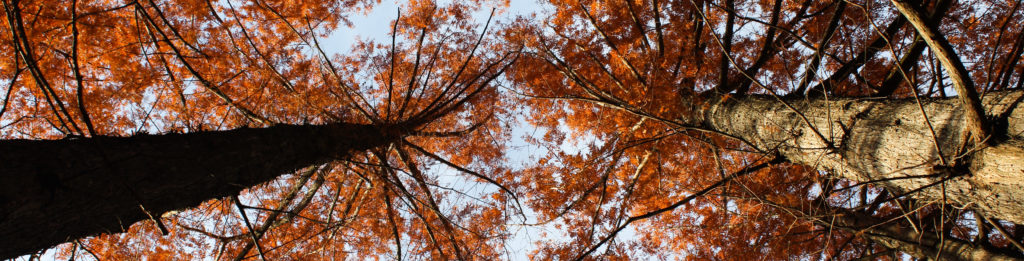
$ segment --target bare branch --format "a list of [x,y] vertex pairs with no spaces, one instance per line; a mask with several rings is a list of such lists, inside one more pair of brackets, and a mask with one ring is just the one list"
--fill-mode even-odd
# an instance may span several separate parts
[[245,212],[244,208],[243,208],[237,195],[231,197],[240,214],[243,218],[244,222],[247,227],[253,243],[255,244],[259,254],[260,259],[266,261],[266,258],[262,246],[260,246],[258,237],[251,224],[248,217]]
[[708,193],[713,190],[726,184],[735,178],[752,173],[769,166],[783,162],[783,158],[776,158],[766,162],[752,166],[746,167],[702,189],[691,194],[667,207],[662,208],[640,215],[631,217],[622,224],[617,226],[612,232],[586,251],[573,260],[582,260],[610,240],[616,237],[616,235],[629,226],[633,222],[650,218],[665,212],[671,211],[695,199]]
[[905,0],[891,0],[899,12],[908,20],[932,51],[947,72],[961,102],[965,107],[966,118],[968,129],[975,144],[980,145],[988,140],[989,136],[986,120],[977,90],[966,68],[944,35],[933,25],[928,24],[919,10],[912,4]]

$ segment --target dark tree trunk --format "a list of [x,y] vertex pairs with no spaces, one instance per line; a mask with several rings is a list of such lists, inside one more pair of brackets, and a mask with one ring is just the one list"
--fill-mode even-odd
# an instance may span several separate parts
[[11,258],[75,239],[106,232],[119,232],[136,222],[150,218],[142,207],[156,218],[168,211],[196,206],[205,200],[234,195],[245,189],[303,167],[346,157],[352,152],[383,145],[397,138],[397,127],[387,128],[353,124],[333,124],[314,126],[278,125],[274,127],[184,134],[144,135],[123,138],[111,137],[65,140],[0,140],[0,259]]

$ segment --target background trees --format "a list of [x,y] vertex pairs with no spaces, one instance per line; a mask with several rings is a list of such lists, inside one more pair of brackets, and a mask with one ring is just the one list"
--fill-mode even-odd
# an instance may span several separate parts
[[[1018,1],[684,1],[544,1],[545,12],[536,16],[467,21],[484,3],[409,2],[392,25],[392,41],[360,43],[353,54],[330,57],[317,40],[344,22],[345,13],[367,9],[373,2],[207,2],[23,3],[5,0],[6,25],[0,74],[8,84],[0,119],[4,139],[71,139],[65,143],[97,141],[95,136],[182,133],[181,138],[207,131],[252,128],[258,131],[293,125],[312,127],[341,122],[371,127],[387,139],[323,164],[315,164],[235,196],[207,202],[182,212],[133,210],[139,222],[125,233],[74,240],[58,249],[61,257],[127,258],[132,257],[298,258],[367,257],[430,259],[487,259],[504,257],[515,226],[559,228],[530,256],[537,259],[634,258],[643,256],[724,259],[759,257],[767,259],[948,258],[1021,258],[1020,175],[1021,91],[1022,15]],[[537,152],[521,166],[511,161],[514,135],[528,123],[540,133],[524,138]],[[222,197],[269,178],[272,174],[217,195]],[[973,87],[979,97],[948,98]],[[28,148],[4,149],[5,156]]]

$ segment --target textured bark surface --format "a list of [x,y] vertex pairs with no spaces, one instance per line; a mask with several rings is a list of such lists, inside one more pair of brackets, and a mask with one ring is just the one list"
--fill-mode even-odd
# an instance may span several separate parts
[[381,128],[366,125],[334,124],[315,126],[278,125],[266,128],[183,134],[143,135],[123,138],[105,137],[71,140],[0,140],[0,243],[0,259],[11,258],[81,237],[107,232],[121,232],[135,222],[150,219],[141,206],[156,218],[168,211],[195,206],[206,200],[233,195],[244,189],[271,180],[280,175],[307,166],[346,157],[351,152],[385,144],[397,135],[384,135]]
[[[944,199],[973,208],[985,215],[1024,224],[1024,135],[1024,111],[1014,103],[1024,91],[990,93],[981,99],[988,117],[1006,114],[1008,118],[993,122],[993,146],[974,148],[965,145],[965,123],[964,110],[956,98],[920,100],[935,132],[934,138],[918,104],[912,99],[901,100],[840,98],[836,99],[814,98],[785,100],[797,110],[795,111],[773,97],[755,96],[726,100],[711,107],[704,116],[707,127],[745,139],[762,151],[777,151],[792,162],[812,166],[851,180],[862,182],[873,181],[897,193],[913,192],[912,197],[926,203]],[[959,161],[964,168],[954,169],[943,167],[939,152],[949,164]]]

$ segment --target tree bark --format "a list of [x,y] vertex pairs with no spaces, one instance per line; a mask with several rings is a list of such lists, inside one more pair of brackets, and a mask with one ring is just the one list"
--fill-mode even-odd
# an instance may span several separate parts
[[[990,93],[981,101],[987,115],[1007,115],[994,123],[994,144],[971,150],[966,148],[963,129],[967,127],[964,112],[968,110],[955,98],[922,98],[921,104],[931,123],[930,127],[922,114],[922,108],[912,99],[893,100],[862,98],[801,98],[784,100],[800,112],[794,111],[775,98],[757,95],[730,99],[714,104],[702,117],[707,127],[745,140],[759,150],[778,153],[792,162],[812,166],[843,178],[859,182],[874,182],[896,193],[904,193],[925,203],[945,200],[974,209],[985,215],[1024,225],[1024,117],[1024,112],[1017,104],[1024,91]],[[943,165],[943,159],[950,164]]]
[[396,139],[401,128],[341,123],[314,126],[280,125],[264,128],[182,134],[148,135],[57,140],[0,140],[0,243],[0,259],[12,258],[74,239],[97,234],[123,231],[133,223],[173,210],[191,207],[210,199],[234,195],[245,189],[306,166],[344,158],[352,152],[380,146]]

